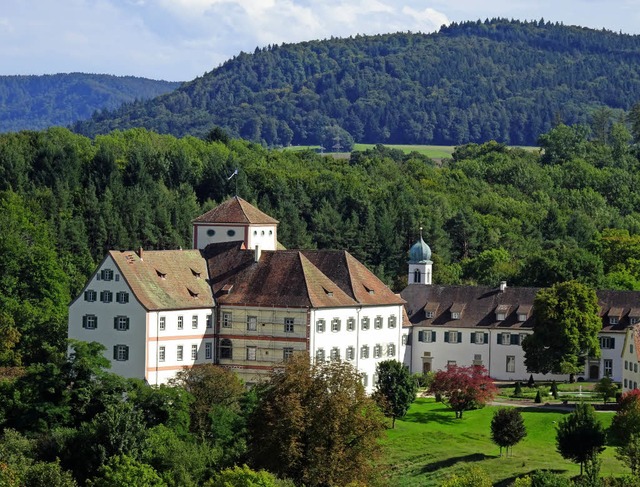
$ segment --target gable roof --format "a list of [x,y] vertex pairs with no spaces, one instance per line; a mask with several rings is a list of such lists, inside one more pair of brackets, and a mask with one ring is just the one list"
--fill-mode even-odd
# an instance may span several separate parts
[[[213,295],[220,304],[263,306],[318,308],[329,307],[347,307],[361,305],[378,305],[403,304],[403,300],[395,295],[371,273],[361,270],[362,264],[353,264],[350,260],[354,259],[345,252],[284,250],[262,252],[259,262],[254,261],[254,251],[244,249],[240,241],[221,244],[211,244],[205,248],[204,253],[208,266]],[[354,292],[353,287],[364,287],[365,283],[378,293],[373,295],[367,294],[362,296],[363,300],[358,300],[360,292]],[[223,290],[224,286],[232,287],[230,293]]]
[[228,224],[266,224],[273,225],[279,222],[258,209],[243,199],[238,196],[234,197],[226,201],[202,215],[199,216],[192,221],[195,223]]
[[206,263],[199,250],[165,250],[161,251],[144,251],[141,259],[138,253],[131,251],[110,251],[109,255],[113,260],[134,295],[147,310],[175,309],[188,309],[208,307],[213,307],[214,303],[210,288],[207,282],[207,272]]
[[[435,326],[439,325],[461,327],[532,328],[534,321],[532,310],[535,297],[540,288],[520,287],[506,287],[503,292],[497,287],[477,286],[456,286],[411,284],[400,293],[407,302],[406,306],[411,323],[416,326]],[[599,314],[603,321],[602,331],[622,331],[630,325],[630,316],[635,316],[640,300],[640,292],[627,291],[600,290],[596,292],[600,309]],[[451,312],[459,309],[462,304],[465,308],[459,319],[451,319]],[[508,310],[505,320],[497,321],[496,311]],[[619,319],[618,323],[612,324],[608,318],[611,309]],[[518,314],[525,314],[528,318],[522,322],[518,320]],[[426,310],[434,313],[433,318],[427,318]]]

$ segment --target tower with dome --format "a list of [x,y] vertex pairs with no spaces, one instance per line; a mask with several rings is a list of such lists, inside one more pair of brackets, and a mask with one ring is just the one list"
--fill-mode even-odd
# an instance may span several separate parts
[[420,228],[420,235],[419,240],[409,249],[409,255],[408,284],[415,284],[430,285],[432,281],[432,272],[431,249],[424,241],[422,235],[422,228]]

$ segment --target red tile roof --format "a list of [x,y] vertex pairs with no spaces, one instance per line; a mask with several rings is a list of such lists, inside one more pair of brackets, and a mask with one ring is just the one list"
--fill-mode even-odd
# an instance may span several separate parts
[[[262,251],[259,263],[254,261],[254,251],[242,249],[239,241],[225,244],[211,244],[205,248],[204,253],[208,265],[213,294],[220,304],[289,307],[341,307],[363,305],[380,305],[403,304],[403,300],[394,294],[373,274],[346,252],[328,251],[304,251],[294,250]],[[231,292],[227,294],[223,292],[223,287],[233,284]],[[367,287],[373,290],[374,294],[363,291]]]
[[114,261],[124,279],[130,287],[132,292],[144,307],[148,310],[171,309],[183,309],[213,307],[214,303],[211,291],[207,281],[207,272],[206,263],[199,250],[166,250],[162,251],[144,251],[141,259],[139,255],[132,251],[110,251],[109,254]]
[[202,223],[233,224],[276,224],[279,222],[258,209],[240,197],[235,196],[204,214],[194,219],[193,222]]

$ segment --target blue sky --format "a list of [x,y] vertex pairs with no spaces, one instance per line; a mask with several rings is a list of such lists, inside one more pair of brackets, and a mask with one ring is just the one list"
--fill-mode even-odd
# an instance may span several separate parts
[[529,20],[540,19],[631,34],[640,34],[640,0],[269,0],[2,0],[0,11],[0,75],[41,74],[80,72],[128,75],[176,81],[190,80],[211,70],[241,51],[251,52],[258,46],[353,35],[403,31],[432,32],[448,22],[501,17]]

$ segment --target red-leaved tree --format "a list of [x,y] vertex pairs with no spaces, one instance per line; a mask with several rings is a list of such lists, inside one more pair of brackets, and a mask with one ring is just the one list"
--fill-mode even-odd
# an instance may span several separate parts
[[625,445],[629,442],[630,437],[634,434],[640,434],[640,390],[634,389],[623,394],[618,404],[618,409],[612,421],[609,431],[609,436],[613,443],[620,446]]
[[457,418],[462,418],[463,411],[477,408],[482,406],[493,399],[497,392],[496,387],[483,366],[476,366],[462,367],[453,365],[444,370],[438,371],[435,375],[430,388],[430,392],[440,396],[454,411]]

